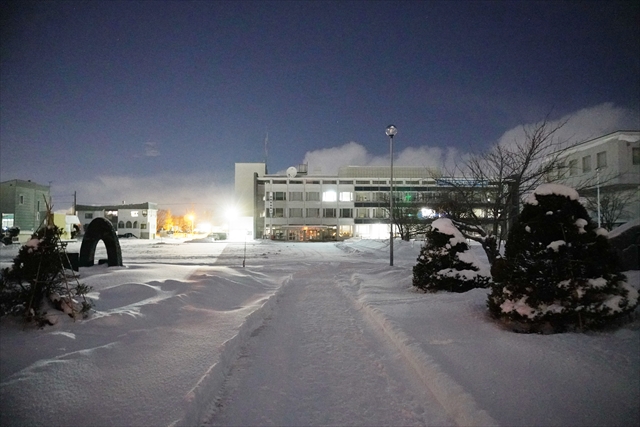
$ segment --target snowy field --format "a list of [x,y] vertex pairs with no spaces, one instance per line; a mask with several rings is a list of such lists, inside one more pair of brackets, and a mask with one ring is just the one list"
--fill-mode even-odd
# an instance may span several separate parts
[[[527,335],[508,332],[489,318],[485,304],[487,289],[460,294],[422,294],[411,287],[412,268],[419,252],[419,243],[396,242],[395,267],[388,266],[388,242],[356,240],[338,243],[298,243],[251,241],[246,246],[246,268],[242,268],[245,244],[228,242],[196,243],[166,239],[153,241],[121,240],[124,267],[97,266],[80,269],[80,282],[92,286],[95,311],[89,319],[75,322],[62,316],[56,325],[38,329],[23,326],[19,321],[5,318],[0,321],[0,426],[38,426],[319,425],[371,425],[636,426],[640,424],[640,317],[618,330],[585,334]],[[0,267],[9,266],[19,247],[0,247]],[[640,271],[626,272],[630,283],[639,288]],[[79,253],[80,243],[71,243],[67,250]],[[101,244],[95,260],[107,257]],[[486,260],[479,246],[472,246],[479,258]]]

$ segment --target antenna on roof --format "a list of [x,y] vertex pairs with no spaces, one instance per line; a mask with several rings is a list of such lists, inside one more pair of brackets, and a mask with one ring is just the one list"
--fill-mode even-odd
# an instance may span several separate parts
[[264,142],[264,157],[265,169],[265,173],[268,173],[267,167],[268,153],[268,131],[265,129],[266,134]]

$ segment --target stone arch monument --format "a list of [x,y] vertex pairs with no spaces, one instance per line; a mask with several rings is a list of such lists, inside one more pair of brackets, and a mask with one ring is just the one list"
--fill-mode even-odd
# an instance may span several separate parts
[[83,267],[88,267],[94,265],[95,250],[97,245],[100,240],[104,242],[107,252],[109,266],[122,266],[122,256],[118,238],[114,229],[110,221],[105,218],[99,217],[92,220],[85,231],[85,234],[82,242],[79,259],[79,265]]

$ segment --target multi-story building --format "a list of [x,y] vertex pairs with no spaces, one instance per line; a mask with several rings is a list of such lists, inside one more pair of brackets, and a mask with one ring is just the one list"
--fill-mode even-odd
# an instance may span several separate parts
[[118,234],[123,234],[130,233],[139,238],[146,239],[155,239],[157,227],[157,204],[148,202],[137,204],[107,205],[100,206],[90,205],[77,205],[76,208],[77,215],[85,229],[94,218],[99,217],[103,217],[110,220]]
[[0,183],[0,210],[2,221],[2,229],[16,227],[20,228],[20,241],[25,241],[33,232],[39,228],[45,218],[46,210],[46,202],[50,202],[50,187],[33,182],[16,179]]
[[[340,168],[337,176],[323,175],[307,175],[306,165],[288,169],[286,174],[267,174],[264,163],[237,163],[236,168],[236,199],[249,230],[254,237],[296,241],[339,240],[351,237],[372,238],[384,238],[389,236],[389,223],[390,167],[350,166]],[[438,204],[453,193],[450,179],[434,179],[434,171],[421,167],[409,167],[395,166],[394,171],[394,213],[408,207],[420,218],[436,217]],[[479,199],[478,208],[484,208],[483,201]]]
[[[632,220],[640,218],[640,131],[618,131],[579,144],[561,153],[555,175],[551,178],[578,190],[594,220],[598,220],[598,206],[603,210],[617,209],[615,225],[620,225]],[[606,212],[601,212],[602,217]]]

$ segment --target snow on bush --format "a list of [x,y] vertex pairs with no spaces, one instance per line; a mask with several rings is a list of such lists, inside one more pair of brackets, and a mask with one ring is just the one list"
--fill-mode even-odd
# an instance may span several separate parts
[[604,233],[594,225],[583,206],[578,201],[578,194],[574,189],[556,184],[540,185],[527,199],[524,208],[510,232],[505,249],[505,257],[500,263],[499,274],[494,274],[488,305],[491,314],[520,332],[558,332],[604,326],[634,310],[638,303],[638,292],[626,283],[626,277],[621,274],[617,257]]
[[[31,239],[22,246],[13,261],[13,266],[0,270],[0,316],[11,314],[17,315],[22,314],[26,320],[35,320],[39,325],[54,324],[56,317],[48,314],[47,310],[57,309],[73,317],[80,315],[85,316],[93,305],[86,297],[90,289],[77,281],[76,276],[72,274],[68,276],[63,262],[66,257],[65,244],[59,239],[63,231],[54,225],[40,228],[33,234]],[[82,301],[75,301],[77,296]],[[75,283],[70,278],[76,278]]]
[[465,292],[474,288],[488,287],[490,279],[489,274],[485,267],[471,252],[462,234],[454,225],[450,219],[442,218],[434,221],[427,230],[425,243],[421,250],[416,264],[413,268],[413,285],[421,290],[433,292],[440,290],[455,292]]

